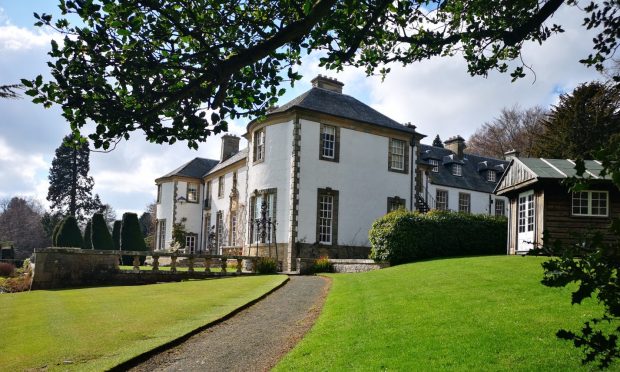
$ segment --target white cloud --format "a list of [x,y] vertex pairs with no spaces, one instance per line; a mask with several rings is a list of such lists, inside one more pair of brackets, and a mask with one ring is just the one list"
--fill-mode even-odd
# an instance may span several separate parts
[[23,196],[31,196],[43,202],[47,193],[47,187],[45,187],[44,193],[41,195],[41,183],[47,184],[47,178],[43,182],[41,176],[46,173],[49,168],[50,164],[44,160],[43,154],[37,153],[29,153],[19,148],[12,147],[4,138],[0,137],[0,181],[0,197],[11,197],[17,194]]
[[57,33],[53,33],[42,30],[33,31],[29,29],[8,24],[6,25],[0,26],[0,51],[10,51],[25,50],[39,48],[44,46],[48,47],[52,39],[62,40],[62,37]]

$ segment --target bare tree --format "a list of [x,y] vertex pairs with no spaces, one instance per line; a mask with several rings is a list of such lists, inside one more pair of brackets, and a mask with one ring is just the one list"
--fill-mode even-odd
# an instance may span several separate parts
[[42,218],[44,210],[40,203],[34,199],[17,197],[14,197],[7,201],[5,200],[0,201],[0,241],[10,241],[15,249],[17,258],[26,258],[33,252],[34,248],[43,248],[50,245],[50,242],[46,235],[42,222]]
[[535,142],[537,138],[541,133],[543,129],[542,121],[548,114],[547,110],[539,106],[526,109],[521,109],[517,104],[511,108],[504,108],[498,117],[489,122],[485,123],[469,138],[467,146],[467,152],[475,154],[498,158],[502,158],[507,151],[513,150],[517,150],[524,156],[532,156]]

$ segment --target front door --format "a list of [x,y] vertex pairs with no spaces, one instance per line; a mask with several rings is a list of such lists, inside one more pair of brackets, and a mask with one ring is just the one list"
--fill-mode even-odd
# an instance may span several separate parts
[[533,248],[534,236],[534,218],[535,214],[534,201],[534,192],[532,190],[519,194],[518,202],[518,221],[517,252],[526,252]]

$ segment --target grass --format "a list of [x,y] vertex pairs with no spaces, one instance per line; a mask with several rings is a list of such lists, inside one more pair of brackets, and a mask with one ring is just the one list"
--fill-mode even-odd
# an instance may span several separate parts
[[581,352],[570,343],[556,339],[555,332],[561,328],[580,329],[581,324],[595,314],[600,314],[601,309],[594,301],[581,305],[570,306],[570,288],[545,288],[540,282],[542,271],[540,264],[544,259],[536,257],[492,256],[484,257],[446,259],[414,263],[362,274],[332,274],[333,284],[320,317],[311,331],[276,367],[276,371],[300,370],[309,371],[340,370],[370,371],[387,370],[516,370],[525,371],[548,370],[576,370],[581,368]]
[[47,291],[39,291],[0,295],[0,313],[2,317],[2,325],[0,331],[0,371],[12,371],[29,369],[74,370],[105,370],[144,352],[172,340],[225,315],[237,308],[259,297],[284,281],[287,277],[272,275],[181,282],[140,286],[108,287]]

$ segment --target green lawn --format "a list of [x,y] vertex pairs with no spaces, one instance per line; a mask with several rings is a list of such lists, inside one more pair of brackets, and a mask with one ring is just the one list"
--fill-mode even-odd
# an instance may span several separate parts
[[361,370],[407,370],[520,370],[525,371],[581,369],[581,353],[569,343],[556,338],[555,333],[559,328],[569,326],[574,330],[599,309],[592,301],[585,305],[570,306],[570,291],[565,288],[547,288],[540,284],[543,259],[536,257],[493,256],[485,257],[446,259],[415,263],[362,274],[332,274],[333,285],[317,323],[300,344],[279,363],[276,371]]
[[[284,281],[287,277],[272,275],[194,281],[138,286],[109,287],[49,291],[33,291],[29,293],[0,294],[0,371],[12,371],[43,368],[55,369],[100,370],[108,369],[130,358],[176,338],[225,315],[237,308],[259,297]],[[71,364],[63,363],[71,360]]]

